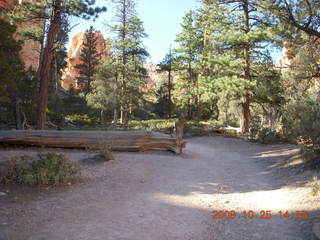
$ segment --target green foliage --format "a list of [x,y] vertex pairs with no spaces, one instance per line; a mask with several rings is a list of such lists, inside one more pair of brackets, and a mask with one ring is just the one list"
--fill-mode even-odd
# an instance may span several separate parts
[[0,96],[0,106],[1,110],[0,121],[0,125],[14,125],[18,128],[21,128],[21,122],[23,117],[26,116],[28,120],[32,119],[31,104],[36,81],[35,74],[32,70],[25,71],[24,66],[19,56],[21,48],[21,42],[15,40],[12,35],[16,32],[16,27],[3,19],[0,19]]
[[320,189],[320,185],[319,181],[317,177],[313,177],[312,184],[312,195],[315,196],[319,193]]
[[118,106],[114,106],[115,109],[120,107],[121,115],[121,123],[126,124],[128,120],[128,113],[132,106],[138,106],[142,98],[141,88],[145,85],[146,71],[143,65],[148,54],[143,45],[142,40],[143,38],[147,37],[143,26],[143,22],[138,18],[135,8],[135,0],[129,0],[123,1],[119,0],[113,0],[116,6],[115,21],[111,28],[112,32],[114,33],[113,50],[113,57],[114,61],[112,65],[113,69],[112,71],[116,72],[116,76],[111,77],[112,85],[117,85],[118,99]]
[[[129,129],[140,130],[156,131],[171,134],[174,132],[176,119],[151,119],[153,120],[149,120],[135,121],[133,120],[129,121],[129,125],[128,126]],[[190,135],[200,135],[212,133],[212,131],[222,126],[222,123],[218,121],[214,120],[209,120],[211,121],[187,121],[185,124],[184,132]]]
[[21,73],[23,69],[23,66],[19,58],[19,52],[21,49],[21,44],[12,38],[16,30],[15,26],[12,25],[8,22],[3,19],[0,19],[0,69],[1,82],[0,89],[0,102],[5,103],[10,102],[10,95],[16,88],[16,79],[21,76]]
[[78,126],[95,126],[99,123],[99,119],[93,116],[90,116],[86,114],[68,114],[70,115],[66,115],[66,119],[70,120],[76,124]]
[[44,153],[46,154],[39,153],[36,158],[28,156],[23,156],[19,158],[14,158],[6,162],[5,165],[6,166],[0,176],[0,183],[12,183],[34,185],[57,185],[69,181],[76,176],[79,172],[79,168],[78,164],[70,162],[65,156],[61,154],[51,153]]
[[151,120],[147,120],[137,121],[133,120],[129,121],[128,127],[129,129],[142,130],[140,129],[151,131],[157,131],[169,133],[172,133],[174,129],[175,125],[175,120],[173,119],[153,119]]
[[285,126],[288,131],[288,133],[297,136],[301,136],[305,142],[316,146],[320,146],[320,105],[318,97],[318,94],[313,94],[309,93],[309,95],[305,96],[289,101],[285,108],[285,121],[286,125]]
[[113,154],[112,153],[112,142],[110,145],[110,141],[100,140],[99,143],[99,153],[100,157],[102,157],[105,161],[114,160],[115,160],[115,158]]
[[258,132],[257,137],[258,141],[262,143],[272,143],[281,142],[283,140],[281,135],[275,131],[269,128],[263,128]]
[[121,90],[120,86],[121,84],[117,74],[119,67],[116,62],[115,62],[110,59],[107,59],[102,61],[100,65],[98,66],[97,71],[96,79],[93,83],[93,87],[95,90],[87,96],[88,104],[94,108],[98,109],[107,110],[113,109],[119,107],[119,103],[121,100]]
[[95,31],[93,27],[91,25],[90,29],[85,32],[85,38],[83,46],[81,50],[80,57],[81,64],[76,65],[76,68],[79,69],[79,75],[77,78],[78,84],[83,87],[84,90],[86,95],[91,92],[92,88],[92,82],[94,79],[96,71],[96,67],[98,64],[101,58],[100,54],[98,53],[96,48],[97,44],[97,38],[95,35]]
[[66,123],[66,120],[73,120],[76,125],[81,126],[96,126],[99,121],[99,112],[93,108],[88,105],[85,97],[80,94],[77,90],[71,89],[67,92],[67,96],[62,97],[57,95],[52,95],[49,100],[47,113],[49,120],[60,127],[64,127]]
[[313,161],[318,161],[320,158],[320,147],[315,145],[305,144],[305,145],[301,147],[300,152],[302,157],[306,162]]
[[191,119],[196,112],[199,119],[201,119],[203,114],[202,109],[202,104],[205,102],[210,102],[213,98],[204,98],[204,89],[199,81],[199,76],[205,72],[204,67],[204,61],[203,61],[205,49],[204,36],[203,30],[199,23],[199,14],[194,11],[189,11],[184,16],[181,24],[182,30],[180,34],[178,34],[175,41],[179,44],[178,48],[174,50],[175,55],[174,62],[174,69],[177,73],[179,80],[175,85],[174,94],[176,104],[179,109],[188,113],[188,118]]
[[284,126],[286,135],[293,136],[300,139],[300,141],[303,145],[301,152],[305,160],[314,160],[319,159],[320,155],[320,105],[319,101],[318,94],[313,93],[309,93],[308,95],[297,96],[295,99],[291,99],[286,105],[284,111]]

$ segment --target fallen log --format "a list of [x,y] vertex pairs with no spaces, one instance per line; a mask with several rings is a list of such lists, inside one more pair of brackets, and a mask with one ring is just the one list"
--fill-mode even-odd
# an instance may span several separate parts
[[11,145],[34,146],[40,147],[61,148],[88,149],[97,150],[103,148],[108,148],[113,151],[119,151],[136,152],[145,151],[153,149],[163,149],[179,153],[181,149],[185,147],[186,143],[185,141],[178,141],[174,138],[164,134],[144,131],[62,131],[48,130],[34,131],[15,130],[11,131],[0,131],[0,145]]

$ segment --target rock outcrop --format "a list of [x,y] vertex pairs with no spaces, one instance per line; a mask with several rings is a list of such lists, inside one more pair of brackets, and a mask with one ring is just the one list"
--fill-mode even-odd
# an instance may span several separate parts
[[[76,67],[76,65],[81,64],[80,56],[81,52],[81,50],[85,41],[85,32],[81,32],[77,34],[76,34],[72,39],[70,50],[68,51],[67,58],[67,66],[65,70],[63,72],[61,84],[64,89],[69,89],[72,87],[76,89],[82,88],[81,87],[77,82],[77,78],[79,75],[79,71]],[[101,32],[96,30],[95,35],[97,38],[97,43],[96,48],[97,52],[101,55],[101,58],[111,58],[110,49],[106,49],[106,42]]]
[[288,68],[294,64],[295,58],[295,53],[296,47],[292,44],[285,42],[284,44],[282,57],[278,63],[277,62],[277,67],[280,68],[281,71]]

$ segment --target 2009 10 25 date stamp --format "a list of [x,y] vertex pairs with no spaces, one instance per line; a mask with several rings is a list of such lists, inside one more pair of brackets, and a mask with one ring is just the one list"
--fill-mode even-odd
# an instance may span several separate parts
[[285,211],[279,211],[275,213],[270,210],[253,211],[253,210],[238,211],[232,210],[213,210],[212,212],[211,210],[212,219],[237,219],[241,218],[250,219],[271,219],[276,215],[277,215],[282,219],[295,219],[304,220],[309,218],[308,212],[306,211],[299,210],[295,211],[283,210]]

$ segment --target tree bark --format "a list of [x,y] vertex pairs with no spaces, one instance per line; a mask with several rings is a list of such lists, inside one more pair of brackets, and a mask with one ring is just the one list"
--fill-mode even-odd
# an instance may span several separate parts
[[118,122],[118,110],[117,106],[114,110],[113,118],[114,122]]
[[242,134],[243,133],[249,133],[250,123],[250,96],[247,94],[242,97],[241,110],[241,123],[240,125]]
[[171,101],[172,97],[172,73],[171,75],[172,67],[172,54],[171,45],[170,48],[170,57],[169,62],[168,79],[168,118],[170,119],[172,116],[172,99]]
[[48,102],[48,95],[49,77],[51,65],[53,59],[54,47],[54,43],[59,30],[61,25],[61,10],[62,0],[57,0],[53,2],[53,7],[52,14],[49,25],[49,28],[44,49],[43,50],[42,60],[39,67],[40,88],[39,97],[38,115],[37,122],[37,129],[44,129],[46,121],[46,110]]
[[16,129],[22,129],[22,120],[21,107],[21,103],[20,99],[16,98],[15,104],[15,108],[16,124]]
[[[250,101],[251,101],[249,93],[247,91],[243,94],[242,98],[241,107],[241,132],[244,133],[249,133],[250,117]],[[244,78],[250,81],[251,79],[251,75],[250,54],[250,47],[249,43],[247,43],[244,50],[244,60],[245,64],[244,69]],[[249,5],[248,0],[243,0],[244,21],[244,29],[246,35],[250,32],[249,17]]]

